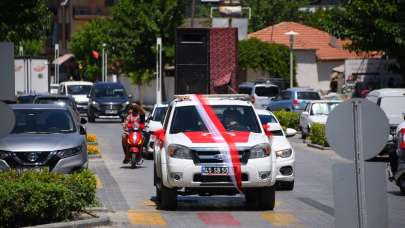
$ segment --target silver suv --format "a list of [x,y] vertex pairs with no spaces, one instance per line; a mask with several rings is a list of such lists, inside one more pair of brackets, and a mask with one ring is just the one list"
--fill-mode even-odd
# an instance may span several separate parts
[[15,169],[19,171],[30,169],[45,169],[54,172],[65,173],[69,173],[88,167],[88,160],[85,135],[85,129],[81,125],[87,122],[82,118],[80,124],[74,116],[73,111],[70,107],[64,105],[34,104],[21,104],[19,105],[11,105],[11,109],[14,111],[16,119],[15,127],[11,133],[0,140],[0,170],[6,170]]

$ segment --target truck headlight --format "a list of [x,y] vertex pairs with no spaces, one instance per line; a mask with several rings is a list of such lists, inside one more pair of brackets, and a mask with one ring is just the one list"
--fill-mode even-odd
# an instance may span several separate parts
[[78,154],[81,153],[82,149],[81,151],[81,146],[78,147],[72,148],[71,148],[57,151],[57,156],[61,157],[59,158],[64,158],[73,156]]
[[292,154],[292,149],[284,149],[286,150],[282,150],[276,151],[276,155],[277,157],[286,158],[291,156]]
[[173,144],[168,146],[168,153],[170,157],[180,159],[192,159],[191,154],[191,150],[188,148],[184,146],[178,145]]
[[0,149],[0,160],[2,160],[6,158],[10,155],[9,152],[5,151],[1,151]]
[[248,158],[252,159],[259,158],[263,158],[269,156],[271,152],[271,148],[270,144],[259,144],[250,149],[250,157]]

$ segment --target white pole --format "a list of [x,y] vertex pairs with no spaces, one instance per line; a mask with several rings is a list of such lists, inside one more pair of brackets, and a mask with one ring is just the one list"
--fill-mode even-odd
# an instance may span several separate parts
[[293,49],[294,48],[290,47],[290,88],[294,87],[293,86]]
[[156,102],[157,104],[161,104],[162,102],[162,39],[163,38],[159,37],[157,39],[157,67],[156,82],[157,80],[156,89]]
[[55,72],[54,79],[56,84],[60,83],[59,82],[59,67],[58,60],[57,60],[59,56],[59,44],[55,44],[55,53],[54,60],[55,58],[54,68]]
[[104,73],[105,73],[104,68],[104,59],[105,55],[104,57],[105,52],[104,54],[105,50],[104,49],[104,45],[103,43],[102,54],[102,82],[105,82],[105,78]]
[[105,80],[107,83],[108,79],[108,53],[106,49],[105,54],[105,67],[104,65],[105,73]]

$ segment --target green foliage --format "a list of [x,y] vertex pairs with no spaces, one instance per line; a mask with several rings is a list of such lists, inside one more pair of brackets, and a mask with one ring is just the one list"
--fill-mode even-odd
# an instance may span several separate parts
[[279,121],[282,127],[286,128],[299,129],[299,114],[295,112],[291,112],[282,110],[283,111],[277,111],[273,112],[273,113]]
[[0,41],[9,41],[17,44],[25,40],[36,40],[45,36],[50,26],[51,16],[47,5],[48,1],[44,0],[16,1],[17,0],[0,0]]
[[350,39],[351,43],[348,48],[355,51],[382,51],[392,58],[396,58],[401,67],[402,74],[405,76],[405,1],[379,0],[375,0],[371,1],[367,0],[354,0],[348,1],[330,14],[328,22],[325,26],[329,32],[339,38]]
[[249,69],[258,70],[266,72],[271,76],[276,77],[280,77],[289,80],[290,75],[289,70],[289,50],[286,46],[278,44],[272,43],[263,42],[255,38],[250,38],[252,39],[244,40],[239,42],[239,57],[238,55],[239,67],[242,69]]
[[311,143],[327,147],[329,145],[326,138],[325,127],[325,125],[324,124],[314,123],[311,128],[310,133],[310,139]]
[[[112,37],[109,35],[111,30],[112,22],[110,19],[99,18],[91,21],[73,35],[69,44],[69,48],[75,55],[77,60],[79,61],[83,68],[81,71],[82,77],[88,80],[95,80],[101,73],[101,58],[103,43],[107,44],[106,49],[111,52],[112,42]],[[91,54],[93,50],[98,52],[100,54],[100,58],[97,61]]]
[[297,21],[300,16],[299,8],[304,6],[310,1],[306,0],[244,0],[244,5],[251,7],[252,11],[252,17],[250,21],[249,31],[256,31],[268,26],[284,21]]
[[43,39],[38,39],[36,40],[27,40],[21,41],[19,45],[15,45],[15,53],[18,53],[19,49],[20,44],[23,48],[24,55],[34,56],[38,56],[43,54],[44,53],[44,49],[45,43]]
[[19,173],[12,171],[10,172],[0,172],[0,227],[15,227],[33,225],[62,221],[73,218],[78,213],[84,210],[86,207],[95,203],[96,182],[95,178],[91,172],[85,171],[69,175],[56,174],[43,171],[40,172],[30,171]]
[[[121,0],[113,8],[112,12],[114,25],[111,33],[114,38],[115,47],[115,51],[118,56],[122,57],[124,72],[133,72],[141,78],[150,78],[145,76],[151,74],[155,68],[156,42],[156,37],[162,37],[164,46],[164,63],[173,63],[174,59],[174,53],[173,48],[174,44],[176,27],[181,26],[184,15],[186,0],[151,0],[147,1],[139,0]],[[135,79],[136,83],[144,83],[144,81]]]

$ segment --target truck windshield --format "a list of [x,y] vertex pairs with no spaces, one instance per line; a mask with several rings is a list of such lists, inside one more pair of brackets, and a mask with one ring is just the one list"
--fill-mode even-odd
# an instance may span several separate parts
[[12,132],[14,134],[54,134],[56,133],[63,134],[75,132],[75,126],[71,116],[67,110],[53,109],[16,109],[12,111],[14,111],[16,119],[14,128]]
[[87,95],[89,94],[92,87],[91,85],[71,85],[67,87],[68,93],[68,94],[73,95]]
[[[221,122],[224,127],[226,131],[245,131],[257,133],[261,132],[254,110],[249,106],[223,105],[213,105],[212,108]],[[182,107],[177,107],[175,110],[170,131],[171,134],[174,134],[184,132],[192,132],[201,131],[206,132],[208,131],[202,119],[194,106],[184,106]]]

